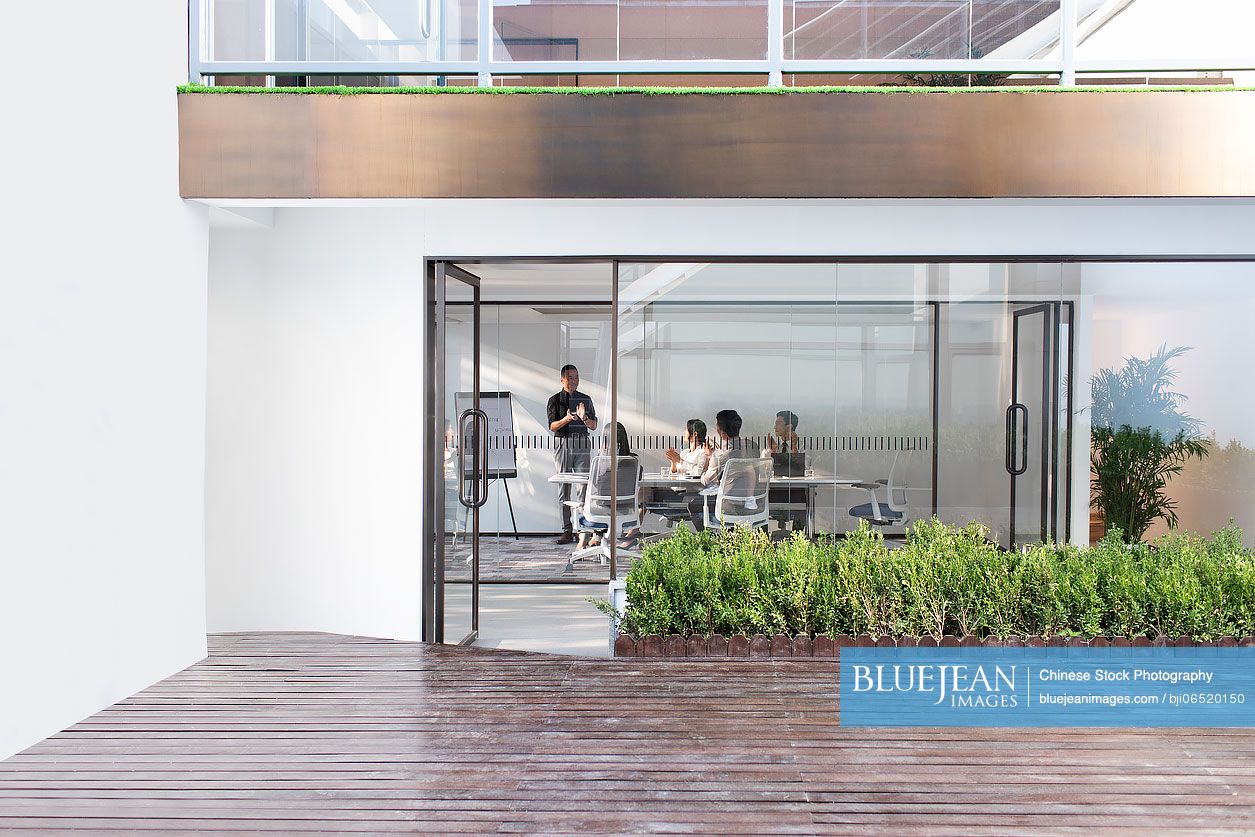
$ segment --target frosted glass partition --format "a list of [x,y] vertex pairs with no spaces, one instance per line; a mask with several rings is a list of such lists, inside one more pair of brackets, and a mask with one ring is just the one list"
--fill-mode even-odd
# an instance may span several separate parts
[[784,57],[804,59],[963,59],[1032,57],[1040,48],[1058,40],[1060,29],[1060,0],[869,0],[853,3],[842,0],[784,0]]
[[837,266],[836,331],[837,335],[835,399],[833,405],[833,473],[881,487],[838,489],[831,494],[831,532],[856,528],[861,520],[880,515],[879,529],[898,534],[912,521],[930,517],[934,506],[933,462],[937,451],[933,436],[934,400],[934,342],[937,308],[929,294],[929,265],[904,264],[846,264]]
[[619,319],[619,414],[649,469],[663,465],[666,448],[682,446],[688,419],[702,420],[715,447],[729,445],[718,437],[718,412],[731,409],[741,418],[740,444],[786,456],[776,460],[777,476],[805,477],[808,469],[825,485],[772,489],[773,524],[783,529],[841,532],[858,524],[849,511],[868,500],[868,490],[851,483],[887,479],[913,484],[915,517],[932,514],[932,308],[909,295],[845,293],[842,288],[844,266],[812,264],[621,264]]
[[[1077,310],[1078,380],[1091,383],[1078,389],[1079,414],[1084,418],[1077,438],[1089,438],[1093,427],[1128,424],[1132,428],[1151,428],[1170,440],[1179,433],[1205,441],[1206,455],[1186,458],[1181,473],[1168,478],[1165,494],[1174,507],[1180,529],[1208,534],[1233,522],[1244,531],[1246,544],[1255,546],[1255,387],[1251,386],[1250,324],[1255,318],[1255,263],[1117,264],[1087,264],[1077,267]],[[1168,531],[1167,521],[1158,518],[1148,529],[1146,538]]]
[[[1206,449],[1166,475],[1164,495],[1180,528],[1209,534],[1233,521],[1255,541],[1255,388],[1246,387],[1248,354],[1243,348],[1255,310],[1255,263],[619,263],[616,312],[607,302],[609,265],[571,264],[485,264],[474,267],[484,278],[482,387],[513,392],[520,476],[510,484],[520,532],[552,532],[557,518],[549,479],[555,469],[543,409],[562,363],[574,363],[609,432],[612,376],[617,373],[617,413],[646,472],[657,476],[671,447],[683,451],[688,421],[701,420],[708,440],[719,446],[717,413],[733,409],[742,421],[738,435],[757,456],[764,449],[804,454],[804,461],[772,461],[780,476],[814,476],[814,487],[772,489],[770,529],[841,534],[868,520],[888,536],[901,536],[910,523],[935,515],[952,524],[982,523],[1005,548],[1047,540],[1082,542],[1102,535],[1106,521],[1101,489],[1091,483],[1091,458],[1099,456],[1103,428],[1160,433],[1169,443],[1179,431]],[[484,531],[509,534],[513,525],[498,485],[484,512]],[[1167,532],[1168,518],[1149,520],[1144,538]],[[646,532],[660,528],[658,517],[646,520]],[[681,525],[692,518],[683,511],[671,521]]]

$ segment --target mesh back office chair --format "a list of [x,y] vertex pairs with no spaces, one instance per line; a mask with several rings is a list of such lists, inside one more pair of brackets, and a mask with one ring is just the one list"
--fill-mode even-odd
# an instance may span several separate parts
[[[575,529],[582,533],[603,535],[603,541],[598,545],[575,550],[570,557],[570,563],[595,555],[605,564],[610,554],[608,542],[612,502],[616,510],[616,537],[621,537],[638,526],[637,509],[637,494],[641,467],[635,456],[619,456],[617,464],[617,479],[611,480],[611,460],[609,455],[602,454],[593,457],[590,462],[589,477],[582,504],[569,503],[579,510],[575,520]],[[618,554],[637,558],[637,553],[619,548]]]
[[706,528],[731,528],[738,525],[754,528],[767,526],[770,518],[768,498],[769,486],[772,475],[772,463],[770,459],[756,458],[727,459],[723,467],[723,473],[715,495],[712,514],[711,503],[703,504],[704,524]]
[[[865,490],[870,494],[870,502],[849,508],[849,514],[856,519],[867,520],[871,525],[886,527],[901,523],[907,510],[906,486],[898,485],[895,479],[895,472],[901,456],[901,451],[895,452],[887,478],[871,482],[856,483],[851,487]],[[880,500],[878,492],[884,488],[884,501]],[[900,495],[901,503],[896,501]]]

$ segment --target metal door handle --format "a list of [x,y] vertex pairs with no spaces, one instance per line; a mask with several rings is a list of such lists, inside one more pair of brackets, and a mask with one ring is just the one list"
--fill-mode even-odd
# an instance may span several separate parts
[[[467,483],[466,455],[468,444],[467,421],[474,418],[472,409],[467,409],[461,413],[458,420],[457,459],[456,465],[457,475],[457,493],[459,502],[465,507],[470,508],[474,507],[474,497],[467,495],[466,487]],[[472,482],[472,491],[476,491],[476,485]]]
[[477,480],[475,487],[474,508],[484,507],[488,499],[489,490],[488,465],[489,460],[488,427],[488,418],[486,412],[481,409],[475,409],[471,411],[474,415],[476,420],[476,450],[479,455]]
[[[1005,467],[1008,473],[1015,477],[1021,475],[1027,471],[1028,447],[1028,432],[1029,410],[1024,404],[1014,403],[1007,408],[1005,415],[1005,432],[1006,436]],[[1015,415],[1018,411],[1022,416],[1020,438],[1020,460],[1017,466],[1015,462],[1015,442],[1016,438]]]
[[[480,508],[486,504],[488,497],[488,418],[486,412],[480,409],[468,408],[459,415],[458,426],[459,441],[456,467],[458,472],[458,500],[465,508]],[[467,493],[467,472],[466,452],[468,447],[474,449],[471,462],[474,469],[473,479],[469,483],[471,493]],[[474,429],[471,433],[467,433],[468,420],[474,420]]]

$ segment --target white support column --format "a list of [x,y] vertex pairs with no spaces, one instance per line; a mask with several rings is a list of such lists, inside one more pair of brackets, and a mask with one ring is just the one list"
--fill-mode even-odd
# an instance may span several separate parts
[[492,53],[493,41],[492,0],[477,0],[478,16],[478,74],[478,87],[492,87],[492,78],[489,66],[493,58]]
[[1061,86],[1076,86],[1076,54],[1078,18],[1077,0],[1061,0],[1060,13],[1060,21],[1061,27],[1060,36],[1062,68],[1060,82]]
[[784,14],[783,9],[784,0],[767,0],[768,6],[768,46],[767,55],[770,66],[768,77],[768,87],[782,87],[783,29]]

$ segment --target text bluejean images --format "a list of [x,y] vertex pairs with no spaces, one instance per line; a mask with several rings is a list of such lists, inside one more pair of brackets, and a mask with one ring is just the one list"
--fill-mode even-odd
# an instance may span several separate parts
[[840,649],[840,723],[844,726],[1131,727],[1255,727],[1255,647],[1120,648],[869,648]]

